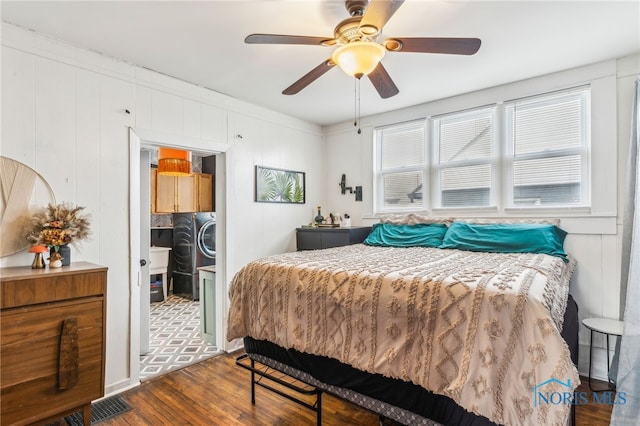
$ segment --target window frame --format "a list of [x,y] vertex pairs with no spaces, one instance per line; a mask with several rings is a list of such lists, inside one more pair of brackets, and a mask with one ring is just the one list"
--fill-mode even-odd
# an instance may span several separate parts
[[[374,148],[373,152],[374,166],[374,208],[377,213],[397,213],[423,211],[427,210],[427,202],[430,196],[428,183],[430,178],[427,172],[429,168],[430,156],[427,141],[427,124],[428,120],[424,118],[414,120],[377,127],[374,130]],[[422,127],[423,137],[423,144],[424,160],[422,164],[404,167],[398,167],[382,170],[382,157],[384,138],[385,132],[394,131],[399,129],[410,130],[414,130]],[[384,179],[385,175],[405,173],[421,171],[423,184],[422,188],[423,192],[422,198],[420,203],[415,203],[415,208],[397,207],[399,208],[385,208],[384,195]]]
[[[591,84],[579,84],[560,90],[550,91],[530,96],[523,96],[505,101],[500,101],[471,108],[448,112],[407,121],[379,126],[373,129],[374,142],[373,157],[374,162],[373,173],[374,196],[373,205],[373,214],[421,212],[433,212],[437,214],[458,213],[495,212],[499,210],[508,213],[518,213],[535,212],[539,214],[571,212],[583,212],[590,213],[593,201],[591,195],[592,188],[591,133],[591,100],[593,88]],[[514,146],[513,139],[509,139],[508,118],[507,108],[513,103],[531,99],[574,94],[585,90],[584,106],[581,111],[581,129],[586,139],[580,148],[573,148],[553,151],[553,155],[544,155],[539,153],[529,154],[532,158],[553,158],[565,153],[579,153],[581,157],[581,179],[582,203],[578,204],[523,206],[513,205],[513,167],[514,161],[525,159],[525,155],[515,158],[513,154]],[[389,129],[400,130],[404,127],[408,128],[421,122],[424,127],[425,160],[423,166],[423,194],[421,202],[414,208],[384,208],[384,174],[410,170],[408,167],[381,171],[382,155],[382,132]],[[439,160],[439,142],[436,136],[437,128],[435,121],[443,117],[459,114],[472,116],[483,110],[491,112],[492,127],[492,157],[488,160],[483,159],[461,160],[441,167]],[[440,189],[440,173],[443,169],[477,164],[489,164],[491,171],[490,197],[488,206],[442,206],[442,195]]]
[[[432,194],[431,203],[434,210],[483,209],[496,207],[496,190],[500,193],[500,188],[496,188],[498,184],[498,177],[497,156],[499,141],[496,134],[497,113],[495,104],[466,110],[448,113],[435,116],[429,117],[428,121],[431,129],[431,139],[426,141],[428,145],[431,141],[432,157],[433,161],[428,165],[432,170],[431,174],[432,178],[431,185]],[[442,166],[440,160],[440,124],[443,117],[458,116],[460,120],[475,116],[480,116],[483,112],[488,112],[491,122],[492,129],[491,148],[492,153],[490,157],[481,159],[461,160],[450,162],[445,166]],[[469,166],[485,165],[489,165],[491,172],[491,181],[489,189],[489,205],[472,205],[456,207],[442,205],[441,176],[442,170],[453,168]]]
[[[505,200],[505,211],[590,209],[591,205],[591,104],[591,87],[587,85],[573,87],[569,89],[545,93],[516,99],[503,103],[504,119],[503,123],[504,139],[503,145],[505,150],[504,158],[505,164],[503,170],[506,184],[504,202]],[[513,129],[509,127],[510,121],[509,107],[519,102],[535,101],[537,99],[543,100],[550,97],[555,97],[555,99],[570,98],[577,95],[582,96],[581,120],[581,133],[585,136],[580,147],[572,148],[557,149],[546,152],[539,152],[524,154],[515,157],[515,139],[513,135]],[[513,165],[515,161],[548,158],[554,158],[577,154],[581,156],[581,180],[580,185],[582,204],[549,205],[532,206],[532,205],[519,206],[514,203],[514,180]]]

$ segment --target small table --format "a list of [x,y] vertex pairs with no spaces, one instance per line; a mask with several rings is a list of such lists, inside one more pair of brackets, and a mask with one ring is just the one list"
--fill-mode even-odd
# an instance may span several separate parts
[[[590,330],[590,343],[589,366],[589,374],[588,379],[589,387],[593,392],[601,391],[612,390],[611,383],[609,376],[610,363],[609,354],[609,336],[613,335],[616,336],[622,336],[624,323],[621,321],[604,318],[587,318],[582,321],[583,325]],[[596,390],[592,388],[591,381],[593,341],[593,331],[604,334],[606,336],[607,350],[607,377],[610,387],[607,389],[602,389]]]

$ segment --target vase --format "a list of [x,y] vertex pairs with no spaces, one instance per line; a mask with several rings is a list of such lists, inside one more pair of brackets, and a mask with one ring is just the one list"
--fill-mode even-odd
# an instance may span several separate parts
[[71,250],[69,245],[62,245],[61,247],[60,245],[58,252],[62,257],[61,262],[62,260],[62,266],[66,266],[70,265],[71,257]]
[[317,215],[314,219],[316,223],[316,224],[320,224],[324,221],[324,217],[321,214],[321,208],[319,205],[317,208]]

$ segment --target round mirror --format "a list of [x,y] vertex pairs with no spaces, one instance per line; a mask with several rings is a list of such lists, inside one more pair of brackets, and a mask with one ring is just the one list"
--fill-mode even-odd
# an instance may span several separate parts
[[30,243],[25,238],[31,218],[35,212],[50,203],[55,203],[55,198],[51,188],[44,178],[31,168],[24,164],[12,159],[0,156],[0,180],[1,184],[0,211],[0,227],[2,231],[2,236],[0,240],[0,257],[4,257],[21,251],[29,247]]

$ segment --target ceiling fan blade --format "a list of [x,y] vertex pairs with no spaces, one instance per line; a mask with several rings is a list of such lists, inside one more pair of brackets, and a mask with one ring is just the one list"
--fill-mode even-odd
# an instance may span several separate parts
[[306,45],[331,45],[335,44],[334,39],[325,37],[315,37],[307,36],[289,35],[267,34],[251,34],[245,38],[245,43],[252,44],[283,44]]
[[379,63],[375,69],[368,76],[369,79],[378,92],[380,96],[384,99],[394,96],[399,93],[399,90],[382,64],[383,63]]
[[283,91],[282,94],[287,95],[293,95],[299,93],[303,89],[320,77],[336,65],[332,60],[328,59],[319,65],[306,74],[294,83]]
[[481,44],[481,40],[476,38],[393,38],[387,40],[382,44],[390,51],[428,53],[457,54],[464,55],[474,55],[479,49]]
[[[360,29],[364,35],[374,35],[382,31],[382,29],[387,22],[404,2],[404,0],[371,0],[364,14],[359,26],[359,31]],[[373,28],[377,29],[377,32],[373,33],[366,29],[373,29]]]

